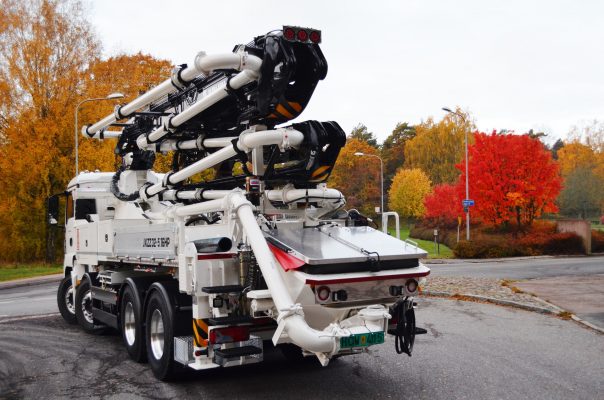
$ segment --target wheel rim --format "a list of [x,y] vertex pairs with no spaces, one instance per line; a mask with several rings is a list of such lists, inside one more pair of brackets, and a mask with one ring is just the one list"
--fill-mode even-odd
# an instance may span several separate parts
[[88,323],[93,324],[92,305],[92,297],[91,292],[89,289],[82,298],[81,307],[83,315],[85,319]]
[[66,308],[70,314],[74,314],[75,315],[74,292],[73,287],[71,284],[65,292],[64,299]]
[[128,302],[125,307],[124,314],[124,332],[127,344],[131,346],[135,343],[136,329],[134,310],[132,302]]
[[150,328],[150,340],[152,352],[156,360],[160,360],[163,356],[164,344],[164,328],[162,315],[160,309],[155,309],[152,314]]

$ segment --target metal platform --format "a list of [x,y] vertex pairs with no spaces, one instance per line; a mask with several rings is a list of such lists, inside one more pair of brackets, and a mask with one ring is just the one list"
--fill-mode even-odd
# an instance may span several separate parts
[[402,241],[370,227],[346,227],[335,225],[325,225],[318,227],[306,228],[282,226],[265,234],[270,243],[274,244],[288,253],[310,265],[336,264],[343,263],[366,262],[369,257],[379,256],[380,261],[390,261],[415,259],[427,257],[427,252],[416,246]]

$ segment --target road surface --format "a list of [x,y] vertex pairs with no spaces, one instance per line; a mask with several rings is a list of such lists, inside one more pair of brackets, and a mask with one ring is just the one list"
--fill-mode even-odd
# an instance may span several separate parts
[[441,276],[466,276],[484,278],[519,280],[560,276],[583,276],[604,273],[604,256],[593,256],[589,257],[558,257],[514,259],[495,262],[481,262],[477,260],[466,262],[451,260],[451,263],[441,264],[429,264],[432,275]]
[[85,334],[79,328],[65,324],[59,316],[0,323],[0,398],[9,399],[37,398],[142,399],[213,399],[217,398],[258,399],[436,399],[596,399],[604,394],[604,336],[570,321],[521,310],[491,305],[440,299],[421,299],[417,322],[428,329],[428,335],[418,336],[413,357],[396,355],[391,338],[385,345],[370,348],[369,353],[342,358],[322,369],[314,359],[300,364],[290,364],[276,351],[267,352],[264,363],[192,374],[179,382],[163,383],[155,380],[147,365],[134,363],[129,359],[117,334],[98,336]]

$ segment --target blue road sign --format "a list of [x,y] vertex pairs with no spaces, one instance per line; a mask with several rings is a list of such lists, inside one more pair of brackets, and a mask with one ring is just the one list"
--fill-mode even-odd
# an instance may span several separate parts
[[468,207],[473,206],[475,205],[475,201],[471,199],[466,199],[462,201],[463,208],[464,207]]

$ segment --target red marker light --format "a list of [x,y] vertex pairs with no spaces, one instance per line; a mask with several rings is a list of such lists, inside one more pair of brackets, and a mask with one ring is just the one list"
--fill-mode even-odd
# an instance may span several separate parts
[[418,282],[416,280],[412,279],[406,282],[406,287],[408,291],[408,292],[412,293],[416,291],[418,286]]
[[284,27],[283,34],[284,36],[287,40],[291,41],[295,39],[295,32],[293,28],[289,27],[285,28]]
[[322,286],[318,288],[316,293],[319,300],[323,302],[329,299],[330,295],[330,291],[329,287],[325,286]]
[[321,35],[319,31],[312,31],[309,36],[311,42],[315,44],[318,44],[321,40]]
[[302,42],[306,42],[308,39],[308,34],[305,29],[300,29],[299,31],[298,29],[297,36],[298,40]]

